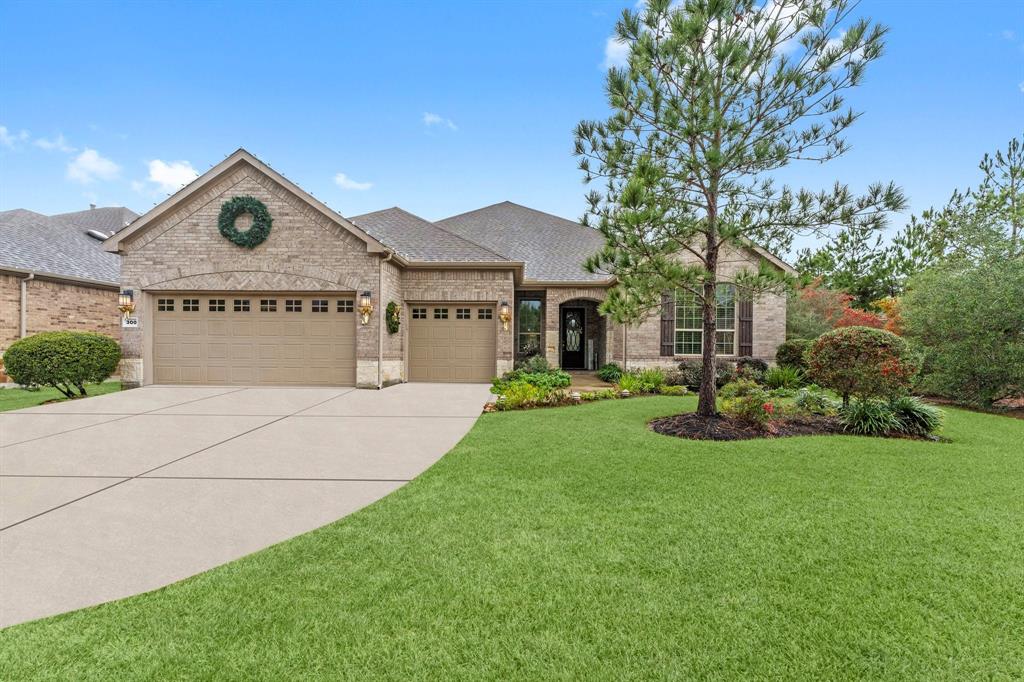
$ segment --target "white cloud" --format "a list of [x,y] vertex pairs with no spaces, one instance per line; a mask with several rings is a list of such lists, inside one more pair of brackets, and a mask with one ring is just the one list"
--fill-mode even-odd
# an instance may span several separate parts
[[10,131],[4,126],[0,126],[0,145],[12,148],[19,142],[27,140],[29,136],[29,131],[23,130],[16,134]]
[[41,137],[35,140],[33,144],[45,150],[56,150],[67,153],[72,153],[78,150],[69,144],[63,134],[59,134],[53,140]]
[[161,191],[171,193],[176,191],[198,177],[198,173],[188,161],[175,161],[167,162],[157,159],[148,162],[148,180],[158,186]]
[[67,169],[67,177],[72,180],[86,184],[90,183],[98,179],[105,180],[111,180],[117,178],[120,172],[120,167],[111,160],[101,156],[97,151],[86,147],[82,152],[69,163]]
[[1003,39],[1009,41],[1014,41],[1016,37],[1016,33],[1012,30],[1003,30],[1000,34]]
[[363,191],[368,190],[374,185],[370,182],[358,182],[350,178],[346,174],[338,172],[334,178],[334,182],[341,188],[347,190]]
[[612,36],[608,37],[605,47],[605,58],[603,64],[603,68],[608,69],[612,67],[617,67],[621,68],[627,66],[630,48],[628,44],[618,40],[618,36]]
[[429,112],[424,112],[422,120],[425,125],[429,127],[436,126],[443,126],[453,131],[457,131],[458,127],[451,119],[445,118],[437,114]]

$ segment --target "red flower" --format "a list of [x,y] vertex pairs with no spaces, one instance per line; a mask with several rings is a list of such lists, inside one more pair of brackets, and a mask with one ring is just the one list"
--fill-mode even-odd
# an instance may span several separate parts
[[771,402],[767,402],[763,404],[763,410],[770,415],[774,414],[774,406]]

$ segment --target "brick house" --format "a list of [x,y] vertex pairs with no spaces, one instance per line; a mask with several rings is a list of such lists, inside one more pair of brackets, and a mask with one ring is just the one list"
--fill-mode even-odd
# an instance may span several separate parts
[[[123,330],[122,378],[126,383],[323,384],[380,387],[403,381],[483,381],[512,368],[516,360],[539,352],[564,369],[588,369],[612,361],[634,365],[670,365],[699,353],[701,330],[693,323],[693,302],[682,298],[665,302],[663,314],[625,330],[599,314],[597,308],[613,282],[605,276],[587,273],[580,263],[604,243],[600,234],[575,222],[506,202],[431,223],[396,207],[350,218],[341,216],[247,152],[239,150],[105,242],[106,249],[122,257],[121,287],[133,292],[139,328]],[[728,284],[723,286],[718,344],[723,355],[754,355],[771,360],[785,335],[785,297],[768,295],[752,303],[738,302]],[[266,240],[250,249],[222,236],[217,220],[226,202],[245,195],[264,204],[273,222]],[[725,275],[764,263],[790,271],[789,265],[753,246],[723,256]],[[390,334],[385,313],[390,303],[399,312],[399,328]],[[236,230],[247,231],[253,218],[245,212],[235,222]]]
[[[89,210],[48,216],[21,209],[0,212],[0,354],[15,340],[38,332],[70,329],[100,332],[119,339],[120,327],[117,305],[120,257],[103,249],[102,241],[137,217],[135,213],[123,207],[93,208]],[[0,382],[8,380],[0,366]]]

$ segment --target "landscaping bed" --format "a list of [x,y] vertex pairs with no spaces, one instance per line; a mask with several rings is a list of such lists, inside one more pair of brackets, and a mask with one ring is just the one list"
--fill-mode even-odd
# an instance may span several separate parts
[[841,434],[845,432],[842,422],[836,417],[810,415],[796,416],[775,420],[764,426],[726,416],[703,417],[693,412],[653,420],[648,424],[652,430],[663,435],[699,440],[729,441],[794,436]]

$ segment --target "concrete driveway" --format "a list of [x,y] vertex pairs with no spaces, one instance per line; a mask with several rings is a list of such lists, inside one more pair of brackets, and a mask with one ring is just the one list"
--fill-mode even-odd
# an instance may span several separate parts
[[470,429],[488,397],[488,387],[479,385],[405,384],[378,391],[337,388],[257,388],[157,386],[0,414],[0,627],[155,589],[336,520],[392,492],[433,464]]

